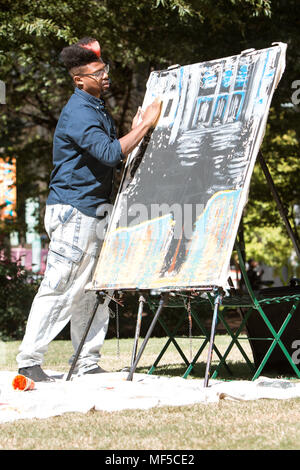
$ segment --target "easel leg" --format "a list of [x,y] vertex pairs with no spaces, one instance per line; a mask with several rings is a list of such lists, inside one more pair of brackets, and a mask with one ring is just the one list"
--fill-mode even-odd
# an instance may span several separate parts
[[215,333],[218,316],[218,311],[220,303],[221,303],[222,297],[219,293],[215,298],[214,306],[213,319],[212,318],[211,332],[209,346],[207,361],[205,375],[204,383],[204,387],[207,387],[210,373],[210,369],[211,365],[212,357],[214,343]]
[[98,292],[96,294],[97,296],[97,300],[94,306],[94,308],[91,316],[87,325],[80,343],[78,347],[75,355],[70,369],[68,375],[65,381],[69,381],[72,375],[76,365],[78,358],[80,354],[86,338],[90,329],[92,323],[100,303],[100,293]]
[[165,296],[160,300],[158,308],[149,328],[136,358],[131,366],[131,369],[127,378],[127,381],[131,381],[133,379],[133,375],[136,369],[138,363],[146,346],[158,319],[163,308],[167,301],[167,296]]
[[131,363],[131,367],[132,369],[136,357],[138,342],[140,334],[141,325],[143,309],[145,301],[144,297],[141,295],[139,298],[139,307],[137,316],[137,320],[135,334],[134,345],[132,353]]

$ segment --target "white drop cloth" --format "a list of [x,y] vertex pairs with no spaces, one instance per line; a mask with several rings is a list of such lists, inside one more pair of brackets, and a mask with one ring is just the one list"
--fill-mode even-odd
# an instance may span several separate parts
[[41,419],[59,415],[68,412],[77,412],[86,413],[92,409],[112,412],[127,409],[148,409],[153,407],[170,406],[180,406],[200,403],[207,404],[217,402],[221,399],[244,400],[254,400],[263,398],[276,399],[287,399],[300,397],[300,382],[293,380],[272,379],[261,377],[254,382],[237,380],[226,382],[218,380],[210,380],[207,389],[203,385],[203,379],[188,379],[141,374],[135,373],[132,381],[126,381],[128,373],[121,372],[87,375],[78,377],[74,376],[71,381],[66,381],[66,375],[52,371],[45,371],[51,376],[56,376],[55,382],[35,384],[35,389],[31,391],[15,391],[12,386],[12,381],[17,373],[5,371],[0,371],[0,423],[8,422],[20,419]]

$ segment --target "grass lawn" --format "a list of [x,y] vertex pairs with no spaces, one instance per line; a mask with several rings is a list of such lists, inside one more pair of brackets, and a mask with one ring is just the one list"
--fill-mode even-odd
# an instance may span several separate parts
[[[86,414],[76,413],[67,413],[61,416],[40,420],[30,420],[30,427],[27,419],[0,425],[0,449],[5,450],[174,450],[291,450],[300,448],[300,398],[290,400],[262,400],[243,402],[221,400],[216,404],[156,408],[148,410],[128,410],[117,412],[110,412],[91,411]],[[110,371],[118,371],[130,364],[133,339],[123,339],[118,342],[114,339],[108,339],[104,344],[101,366]],[[52,341],[45,357],[44,369],[49,369],[67,372],[69,368],[68,359],[72,352],[71,343],[67,341]],[[180,357],[174,347],[170,346],[154,373],[161,374],[182,376],[185,370]],[[139,363],[138,372],[147,372],[167,339],[161,338],[151,338]],[[18,348],[19,342],[0,342],[0,370],[16,370],[15,358]],[[239,378],[249,378],[248,369],[244,366],[239,353],[235,347],[230,356],[230,365]],[[191,350],[195,355],[201,340],[193,339],[191,344],[189,338],[183,338],[178,341],[189,359]],[[204,376],[207,348],[199,359],[194,372],[187,380]],[[221,351],[225,350],[229,342],[228,335],[217,335],[216,344]],[[246,340],[244,346],[251,356],[250,348]]]

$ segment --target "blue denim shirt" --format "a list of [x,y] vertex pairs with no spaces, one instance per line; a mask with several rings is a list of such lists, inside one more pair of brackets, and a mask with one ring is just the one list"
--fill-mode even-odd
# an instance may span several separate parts
[[51,174],[50,183],[50,192],[46,204],[69,204],[75,207],[88,216],[96,217],[96,210],[99,205],[108,202],[112,189],[113,169],[124,157],[121,151],[120,141],[116,138],[116,129],[112,118],[105,108],[104,101],[93,96],[82,90],[76,88],[73,94],[61,112],[54,135],[53,148],[53,160],[54,168]]

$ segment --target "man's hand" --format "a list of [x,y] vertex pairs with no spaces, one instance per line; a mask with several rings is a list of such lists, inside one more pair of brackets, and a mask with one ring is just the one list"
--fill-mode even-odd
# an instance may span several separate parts
[[146,109],[143,116],[143,121],[150,127],[155,127],[160,115],[162,106],[162,101],[161,99],[157,97]]
[[133,119],[131,129],[133,129],[139,125],[141,121],[144,121],[146,125],[149,125],[149,127],[154,127],[157,122],[159,118],[160,112],[161,112],[162,102],[160,98],[156,98],[146,109],[144,112],[141,107],[139,107],[136,114]]
[[156,98],[146,109],[144,112],[139,108],[137,113],[133,120],[132,127],[131,131],[127,134],[119,139],[121,146],[122,153],[126,156],[138,145],[141,140],[151,128],[155,126],[159,118],[162,106],[162,101],[160,98]]

